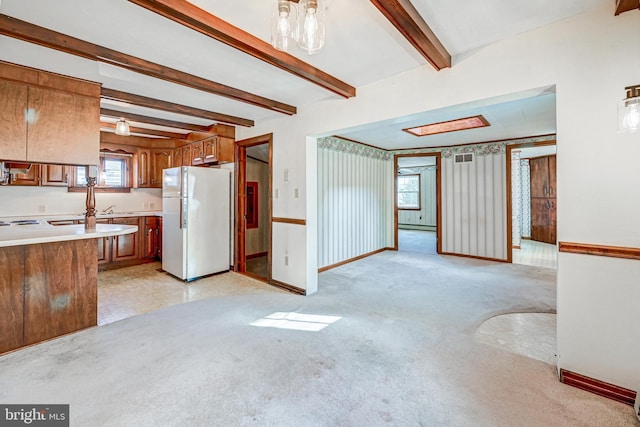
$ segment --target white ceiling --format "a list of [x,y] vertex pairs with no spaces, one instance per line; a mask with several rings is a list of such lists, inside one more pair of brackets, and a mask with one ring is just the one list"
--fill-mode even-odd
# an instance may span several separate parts
[[[324,99],[338,99],[337,95],[124,0],[1,0],[1,13],[75,37],[278,101],[300,107]],[[357,88],[418,67],[436,73],[368,0],[326,0],[327,38],[325,46],[319,54],[310,57],[294,49],[292,54]],[[505,37],[532,29],[604,4],[609,4],[613,0],[531,0],[523,3],[510,0],[413,0],[414,4],[454,58],[454,63],[464,60],[464,54]],[[260,121],[282,116],[282,114],[200,91],[6,37],[0,35],[0,59],[103,83],[105,87],[239,117]],[[276,0],[191,0],[195,4],[268,42],[271,8]],[[544,97],[512,106],[508,112],[495,105],[486,113],[494,116],[498,123],[492,130],[513,131],[508,123],[510,110],[515,121],[523,113],[530,114],[535,122],[549,121],[550,112],[544,110],[551,98]],[[207,125],[213,122],[128,105],[125,110],[134,113]],[[432,112],[436,116],[445,112]]]

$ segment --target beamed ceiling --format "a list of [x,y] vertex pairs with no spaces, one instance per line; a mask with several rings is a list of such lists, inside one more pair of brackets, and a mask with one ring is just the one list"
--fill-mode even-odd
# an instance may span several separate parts
[[[453,67],[469,53],[506,37],[567,18],[593,8],[610,6],[613,15],[638,8],[638,0],[534,0],[514,5],[513,0],[396,0],[326,0],[327,39],[324,47],[318,55],[309,56],[296,49],[286,54],[270,46],[270,13],[275,0],[81,0],[3,0],[0,4],[0,60],[103,83],[101,118],[103,130],[110,131],[119,117],[130,119],[134,133],[159,138],[175,138],[193,131],[202,131],[217,123],[246,127],[275,118],[295,115],[300,107],[326,99],[347,99],[357,95],[357,88],[422,66],[435,73],[444,68]],[[369,136],[382,133],[392,136],[401,131],[388,124],[372,124],[376,132],[365,129],[348,130],[349,136],[365,138],[362,142],[385,146]],[[555,128],[555,122],[541,122],[552,114],[541,110],[552,103],[545,99],[515,108],[535,110],[533,115],[542,129]],[[453,119],[445,110],[396,121],[421,124],[427,117]],[[501,116],[500,128],[511,129],[518,124],[511,123],[508,112]],[[506,109],[494,106],[492,113],[496,115]],[[536,132],[536,123],[530,123],[526,130]],[[550,94],[549,88],[542,88],[540,94]],[[428,145],[439,145],[437,136]],[[468,106],[481,114],[484,110]]]

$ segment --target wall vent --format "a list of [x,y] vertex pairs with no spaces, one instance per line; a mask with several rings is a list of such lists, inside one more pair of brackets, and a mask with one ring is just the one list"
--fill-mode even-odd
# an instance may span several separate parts
[[456,154],[454,158],[455,163],[462,163],[473,162],[473,153],[464,153],[462,154]]

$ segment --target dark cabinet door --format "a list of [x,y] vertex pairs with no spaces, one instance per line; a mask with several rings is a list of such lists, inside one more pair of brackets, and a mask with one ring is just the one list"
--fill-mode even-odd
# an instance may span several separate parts
[[[111,255],[111,262],[137,259],[139,256],[139,241],[138,243],[139,230],[138,232],[117,236],[113,236],[112,240]],[[115,218],[112,220],[113,224],[139,225],[139,218],[135,217],[130,218]]]
[[144,229],[144,235],[142,257],[150,259],[156,258],[158,245],[157,240],[158,236],[157,229],[157,217],[146,217],[144,220],[145,224]]
[[531,197],[548,197],[549,179],[549,170],[547,157],[542,157],[540,158],[534,158],[530,160],[530,183]]
[[24,115],[27,108],[27,86],[12,82],[0,80],[0,115],[0,144],[0,158],[7,160],[25,161],[27,156],[27,126]]
[[548,168],[549,178],[548,197],[556,198],[556,156],[554,155],[548,157]]
[[556,203],[555,199],[545,198],[531,198],[531,239],[536,241],[553,244],[556,243]]
[[150,182],[151,168],[151,155],[150,150],[146,149],[139,149],[137,159],[138,181],[138,187],[142,188],[151,186]]
[[152,158],[153,166],[152,164],[151,185],[153,187],[162,187],[163,170],[171,167],[171,161],[173,157],[172,151],[168,150],[154,150],[152,153]]
[[162,232],[163,220],[161,216],[159,219],[158,217],[157,236],[157,243],[158,247],[157,252],[157,258],[162,261]]

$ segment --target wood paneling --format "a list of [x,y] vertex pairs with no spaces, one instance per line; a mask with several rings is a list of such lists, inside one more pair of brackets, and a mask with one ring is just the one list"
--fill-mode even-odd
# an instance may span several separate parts
[[[12,37],[85,58],[124,68],[131,71],[232,99],[287,114],[295,114],[295,107],[237,89],[168,67],[97,45],[20,20],[0,13],[0,33]],[[231,116],[220,114],[227,120],[219,119],[221,121],[246,126],[246,119],[235,118]]]
[[559,242],[559,251],[562,252],[580,254],[601,256],[619,258],[640,260],[640,248],[612,246],[593,244],[569,242]]
[[128,0],[136,4],[230,46],[265,62],[318,85],[346,98],[355,96],[356,92],[355,88],[289,54],[276,49],[268,43],[234,26],[188,2],[179,2],[172,0]]
[[0,266],[2,266],[2,274],[0,274],[0,353],[15,349],[22,346],[23,338],[23,302],[24,266],[25,268],[24,257],[25,251],[23,246],[17,247],[6,247],[0,248]]
[[97,248],[94,239],[31,245],[26,246],[24,316],[24,345],[28,345],[61,335],[89,327],[97,324],[97,265],[95,261]]
[[451,67],[451,56],[409,0],[370,0],[380,11],[413,46],[436,70]]
[[55,162],[70,164],[97,164],[99,141],[99,99],[66,92],[59,92],[40,88],[30,87],[28,107],[33,111],[34,119],[28,125],[27,161],[46,163]]
[[[24,115],[27,108],[27,86],[18,83],[0,80],[0,136],[0,159],[9,160],[22,160],[26,159],[27,149],[27,126]],[[1,71],[5,67],[0,67]]]

